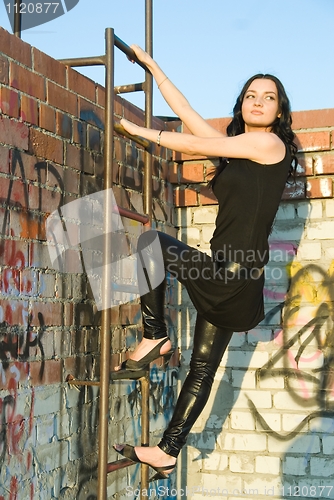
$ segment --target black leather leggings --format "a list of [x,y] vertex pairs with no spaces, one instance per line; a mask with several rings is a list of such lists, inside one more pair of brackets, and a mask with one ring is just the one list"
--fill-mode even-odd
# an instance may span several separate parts
[[[208,399],[211,389],[215,374],[232,335],[232,331],[214,326],[198,314],[195,327],[194,338],[194,346],[190,364],[190,369],[182,388],[171,420],[158,446],[166,453],[172,456],[177,457],[182,448],[193,425],[202,411]],[[173,269],[181,267],[183,258],[191,247],[166,234],[155,231],[148,231],[140,236],[138,243],[138,254],[142,266],[138,265],[138,274],[139,288],[141,295],[141,303],[144,337],[152,340],[167,337],[167,331],[164,316],[164,304],[166,281],[164,277],[159,284],[154,283],[155,277],[161,276],[162,265],[168,269],[168,264],[173,262]],[[187,278],[176,276],[178,280],[187,287]]]

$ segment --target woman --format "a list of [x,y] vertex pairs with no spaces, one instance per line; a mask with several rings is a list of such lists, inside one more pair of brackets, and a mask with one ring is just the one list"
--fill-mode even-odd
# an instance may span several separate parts
[[[134,447],[127,445],[115,445],[116,451],[136,462],[147,463],[158,472],[154,478],[164,478],[173,470],[178,455],[193,425],[207,402],[215,374],[234,331],[245,331],[255,327],[264,318],[263,297],[264,274],[262,269],[269,259],[268,238],[287,178],[296,166],[294,135],[291,129],[290,104],[281,82],[273,75],[255,75],[246,82],[235,104],[232,121],[227,129],[227,136],[212,127],[198,114],[150,56],[134,44],[133,49],[138,59],[145,64],[152,74],[163,96],[174,112],[190,130],[191,134],[176,133],[142,128],[123,119],[120,124],[131,134],[140,136],[167,148],[186,154],[224,158],[211,182],[219,206],[215,229],[211,242],[212,258],[163,233],[150,231],[140,236],[138,252],[142,257],[145,276],[153,277],[159,270],[154,248],[157,238],[160,243],[165,266],[186,288],[198,312],[194,335],[194,345],[189,372],[181,391],[172,419],[159,444],[154,447]],[[165,281],[140,296],[144,331],[142,340],[129,359],[118,370],[140,370],[159,355],[171,355],[171,345],[164,320],[164,302]]]

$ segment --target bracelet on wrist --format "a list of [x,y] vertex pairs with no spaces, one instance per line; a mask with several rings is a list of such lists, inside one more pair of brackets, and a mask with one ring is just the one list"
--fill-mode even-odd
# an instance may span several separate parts
[[160,130],[157,137],[156,143],[159,147],[160,146],[161,136],[161,135],[163,131],[164,130]]
[[158,83],[158,90],[162,84],[167,80],[168,80],[168,77],[167,77],[161,81],[159,85]]

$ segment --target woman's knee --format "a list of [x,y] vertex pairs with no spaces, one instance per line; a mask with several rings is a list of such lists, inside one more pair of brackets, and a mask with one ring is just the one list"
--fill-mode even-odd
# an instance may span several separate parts
[[212,366],[209,362],[198,359],[193,357],[190,362],[190,370],[188,375],[192,380],[194,386],[197,386],[198,391],[204,383],[207,387],[211,388],[217,368],[216,366]]
[[144,232],[139,236],[137,244],[137,251],[140,252],[149,250],[152,245],[153,244],[159,242],[158,232],[154,230],[150,230]]

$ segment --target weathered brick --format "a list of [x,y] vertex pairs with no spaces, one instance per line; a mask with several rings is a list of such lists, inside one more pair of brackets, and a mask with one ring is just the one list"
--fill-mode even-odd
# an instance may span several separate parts
[[298,252],[297,254],[299,259],[304,260],[320,260],[322,255],[321,243],[319,242],[315,242],[313,243],[302,241],[298,247]]
[[75,116],[78,116],[78,112],[77,95],[52,82],[47,81],[47,97],[48,103],[52,106],[68,113]]
[[[62,360],[54,360],[48,359],[44,361],[38,361],[30,362],[30,368],[29,366],[30,376],[30,381],[32,386],[36,386],[57,384],[59,385],[62,381]],[[50,335],[47,331],[45,335]],[[47,341],[50,342],[50,339]]]
[[81,96],[85,97],[91,101],[95,102],[95,82],[72,68],[68,67],[68,88],[72,91]]
[[78,148],[71,144],[66,144],[66,165],[79,171],[91,174],[95,173],[94,172],[94,158],[92,153],[82,148]]
[[63,323],[62,304],[58,302],[32,302],[31,315],[31,326],[43,326],[62,325]]
[[175,184],[179,183],[179,172],[178,164],[174,162],[171,162],[169,166],[168,173],[168,181],[173,184]]
[[163,180],[162,170],[162,168],[163,170],[161,158],[157,159],[153,159],[152,164],[152,176],[158,178],[159,180]]
[[284,458],[283,467],[283,472],[286,474],[294,476],[305,476],[307,473],[308,461],[305,460],[305,457],[293,457],[287,456]]
[[[94,175],[102,177],[104,174],[104,156],[99,154],[95,154],[93,155],[94,161]],[[118,174],[117,176],[116,174],[114,182],[116,183],[118,178]],[[117,170],[118,168],[118,163],[117,165]],[[115,162],[114,165],[115,167]]]
[[29,186],[25,183],[20,180],[14,180],[6,178],[1,179],[0,186],[0,199],[8,201],[8,205],[23,208],[25,209],[28,208],[29,202]]
[[113,325],[117,325],[121,324],[120,321],[120,310],[119,306],[115,306],[111,308],[111,324]]
[[3,294],[7,294],[11,296],[18,296],[20,292],[20,277],[21,279],[20,271],[16,269],[6,268],[2,271],[0,278],[0,288]]
[[196,190],[192,188],[180,189],[179,188],[175,190],[174,195],[174,199],[175,205],[179,207],[186,206],[197,206],[198,202],[197,200],[198,194]]
[[76,170],[81,171],[82,159],[82,150],[79,148],[71,144],[67,143],[66,146],[66,156],[65,161],[66,165],[76,169]]
[[127,187],[134,190],[142,192],[143,182],[143,174],[136,169],[131,168],[123,165],[120,169],[120,182],[122,186]]
[[31,296],[36,296],[37,294],[38,276],[36,271],[29,269],[24,269],[20,271],[20,292],[22,295]]
[[235,473],[253,473],[255,469],[254,460],[254,458],[250,456],[245,454],[241,455],[234,455],[236,454],[230,456],[230,470]]
[[46,134],[36,129],[30,128],[29,147],[30,153],[35,155],[41,158],[54,161],[57,163],[62,164],[63,162],[63,143],[61,140]]
[[79,102],[78,100],[79,108],[79,115],[80,119],[99,129],[104,130],[105,120],[105,113],[104,109],[99,107],[83,98],[79,97]]
[[101,152],[101,136],[99,130],[89,125],[87,128],[87,145],[88,149],[95,151],[99,153]]
[[298,157],[298,163],[296,171],[296,176],[306,176],[313,175],[313,158],[311,155],[307,156],[308,155],[304,155],[300,157]]
[[[114,97],[114,113],[119,116],[123,116],[123,107],[124,101],[120,96],[116,95]],[[101,105],[104,107],[105,105],[105,99]],[[102,94],[104,97],[104,89],[101,90],[103,90]]]
[[38,48],[32,47],[33,55],[33,67],[35,72],[39,73],[44,76],[60,85],[65,87],[66,83],[66,66],[60,62],[54,59],[37,49]]
[[10,86],[17,89],[22,91],[31,96],[33,96],[44,101],[45,99],[45,78],[42,77],[23,67],[11,62],[10,65]]
[[[29,364],[25,363],[9,362],[9,366],[7,372],[7,377],[0,377],[0,390],[13,391],[13,389],[18,389],[21,384],[24,385],[28,378],[28,374]],[[4,363],[6,356],[6,345],[7,341],[3,339],[3,345],[2,349],[3,355],[3,359],[2,363]],[[8,345],[8,351],[12,348]]]
[[32,63],[31,50],[31,46],[24,42],[19,38],[9,33],[4,29],[0,26],[0,46],[5,54],[21,63],[26,66],[31,67]]
[[308,178],[306,186],[306,198],[332,198],[333,194],[333,178],[323,177],[321,178]]
[[[59,179],[62,179],[62,182],[64,190],[69,193],[79,194],[80,180],[80,173],[70,168],[63,167],[55,165],[54,164],[53,169],[57,170]],[[49,184],[52,185],[52,182]]]
[[161,221],[165,222],[168,218],[166,212],[166,211],[162,205],[163,204],[160,204],[155,201],[153,201],[153,217],[155,221]]
[[262,434],[257,433],[251,434],[230,433],[226,432],[219,436],[219,440],[222,445],[222,449],[227,449],[235,451],[247,450],[250,451],[262,451],[266,450],[266,436]]
[[[102,86],[98,84],[96,84],[96,103],[100,106],[104,107],[105,105],[105,88]],[[123,114],[119,113],[119,109],[116,109],[116,102],[114,102],[114,109],[116,115],[117,113],[120,117]],[[118,100],[115,95],[115,100],[118,104]]]
[[56,279],[55,274],[40,272],[39,275],[39,296],[45,298],[55,298],[55,285]]
[[87,124],[81,121],[74,119],[73,120],[73,142],[82,146],[85,147],[87,142]]
[[173,187],[168,183],[166,183],[165,188],[165,195],[164,197],[166,201],[169,205],[173,205],[174,199],[174,194]]
[[140,305],[138,304],[124,304],[120,306],[120,321],[122,325],[130,325],[137,324],[140,318]]
[[253,415],[249,412],[232,411],[230,415],[231,429],[248,430],[255,430],[255,420]]
[[209,225],[209,224],[203,227],[202,228],[202,241],[205,243],[211,242],[210,241],[213,235],[213,233],[215,229],[215,225]]
[[29,129],[25,124],[15,121],[3,116],[0,116],[0,143],[11,145],[24,150],[28,150],[28,143]]
[[0,56],[0,83],[7,85],[9,81],[9,66],[8,59],[2,56]]
[[[274,394],[273,399],[274,405],[276,409],[280,409],[282,410],[287,408],[291,411],[297,411],[297,412],[301,410],[300,401],[297,399],[303,398],[303,389],[299,390],[296,390],[290,393],[289,391],[279,391]],[[317,408],[316,403],[310,405],[310,401],[308,399],[308,408],[314,410]],[[312,394],[308,393],[310,399]]]
[[28,301],[16,300],[15,298],[11,298],[11,300],[7,300],[1,299],[1,304],[0,308],[2,320],[6,323],[11,326],[26,326],[28,317]]
[[321,109],[319,110],[313,110],[293,112],[292,115],[293,121],[292,125],[294,130],[302,129],[317,128],[329,127],[333,126],[334,120],[334,109]]
[[[122,162],[123,162],[126,157],[126,145],[125,141],[115,138],[114,143],[114,157],[117,161]],[[127,150],[128,153],[126,163],[129,164],[131,163],[128,160],[128,156],[132,156],[132,148],[130,148],[130,153],[129,155],[129,150]]]
[[313,151],[330,150],[330,131],[311,131],[309,132],[301,132],[296,134],[296,143],[299,151]]
[[305,190],[306,188],[304,179],[297,179],[296,181],[290,184],[286,184],[285,188],[282,195],[282,200],[303,199],[305,198]]
[[65,303],[64,306],[64,318],[63,322],[64,326],[72,326],[74,321],[74,304],[72,303]]
[[52,267],[47,245],[43,244],[40,242],[30,242],[29,262],[29,266],[35,268],[52,269]]
[[[29,192],[30,200],[30,208],[38,210],[47,214],[49,214],[58,209],[62,201],[62,197],[60,192],[56,189],[38,188],[34,186],[30,186]],[[49,183],[52,184],[52,182]]]
[[[46,226],[45,222],[46,220],[46,216],[29,211],[19,211],[15,210],[10,212],[10,223],[12,228],[14,228],[14,233],[17,229],[17,234],[19,234],[21,238],[28,239],[46,240]],[[30,205],[31,190],[30,192],[30,188],[28,193],[29,199],[29,203]]]
[[94,324],[94,315],[92,307],[90,304],[76,304],[75,307],[75,323],[76,325],[85,326],[93,326]]
[[204,167],[203,163],[184,163],[180,168],[180,182],[183,183],[192,183],[203,182],[204,180]]
[[133,106],[128,102],[126,100],[122,99],[124,118],[125,118],[137,124],[138,125],[143,126],[145,121],[145,115],[144,111],[138,108]]
[[314,157],[314,161],[315,165],[314,164],[315,173],[316,175],[327,174],[334,174],[334,154],[324,154],[322,155],[317,155]]
[[4,146],[0,146],[0,172],[7,174],[9,173],[9,150],[8,148]]
[[311,240],[324,239],[331,239],[331,238],[334,233],[334,221],[330,220],[328,221],[320,221],[317,223],[312,223],[307,225],[306,231],[307,239]]
[[0,104],[1,112],[6,115],[10,116],[12,118],[19,118],[19,105],[20,107],[19,98],[19,93],[14,90],[4,87],[0,87]]
[[36,100],[30,97],[23,95],[21,97],[21,105],[20,116],[23,121],[31,124],[38,125],[38,105]]
[[323,458],[311,457],[311,472],[312,476],[331,477],[332,477],[333,474],[334,460],[330,458]]
[[161,202],[159,203],[163,203],[167,200],[164,199],[165,190],[164,189],[164,182],[159,179],[153,178],[152,179],[152,192],[153,198],[155,198]]
[[334,200],[326,200],[325,205],[326,208],[325,209],[326,217],[334,218]]
[[56,131],[55,118],[55,111],[53,108],[46,104],[42,103],[40,103],[39,112],[39,124],[40,128],[47,130],[51,132],[55,132]]
[[72,118],[66,114],[59,111],[56,111],[56,133],[61,136],[65,138],[70,139],[72,138]]

